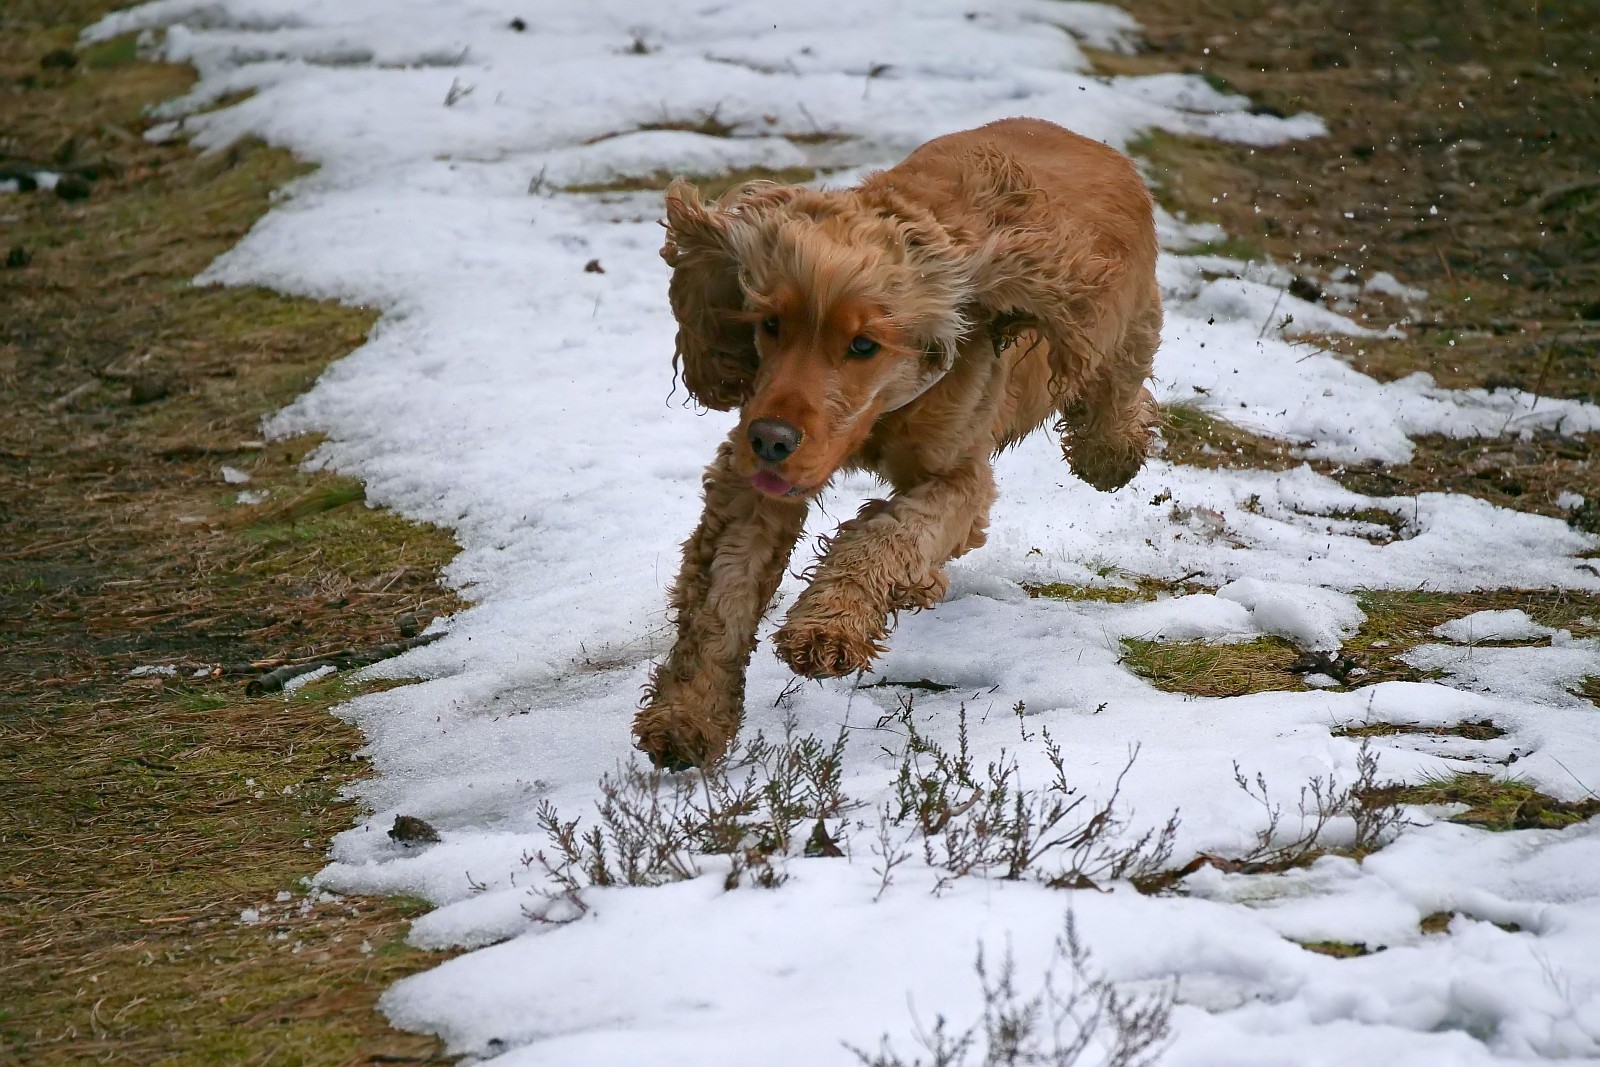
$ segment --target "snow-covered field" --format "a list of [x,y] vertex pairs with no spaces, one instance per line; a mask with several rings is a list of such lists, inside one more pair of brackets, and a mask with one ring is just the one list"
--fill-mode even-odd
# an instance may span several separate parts
[[[1250,850],[1267,809],[1234,785],[1235,764],[1290,812],[1310,778],[1354,779],[1358,742],[1332,733],[1340,724],[1496,722],[1504,738],[1415,746],[1404,734],[1380,739],[1381,778],[1406,779],[1504,763],[1555,797],[1579,799],[1600,782],[1600,716],[1567,689],[1600,669],[1598,644],[1501,616],[1453,625],[1412,656],[1444,681],[1200,700],[1158,691],[1118,663],[1120,637],[1231,641],[1269,632],[1331,650],[1362,623],[1351,589],[1600,588],[1594,568],[1576,556],[1597,542],[1557,521],[1454,495],[1364,498],[1313,472],[1206,471],[1156,461],[1115,496],[1076,483],[1043,436],[1003,458],[990,544],[955,564],[946,603],[903,621],[874,677],[800,686],[762,649],[751,668],[747,732],[846,734],[843,789],[863,806],[834,829],[848,857],[779,859],[781,886],[724,890],[728,859],[701,857],[702,877],[659,887],[587,889],[588,914],[563,926],[537,922],[541,801],[572,817],[592,812],[599,777],[632,757],[628,726],[649,662],[665,638],[664,589],[698,509],[698,475],[731,417],[693,413],[673,398],[658,193],[568,194],[561,186],[663,172],[816,166],[843,183],[936,135],[1014,114],[1043,116],[1120,146],[1149,127],[1265,145],[1321,134],[1318,118],[1260,116],[1192,76],[1093,76],[1080,46],[1122,48],[1137,28],[1120,10],[1063,0],[823,0],[781,5],[750,0],[163,0],[108,17],[91,36],[149,29],[149,45],[203,75],[154,132],[214,147],[254,134],[321,165],[203,277],[380,307],[375,333],[270,427],[329,435],[318,460],[365,479],[371,501],[455,530],[463,549],[447,576],[476,606],[441,625],[449,635],[380,669],[426,680],[350,703],[381,775],[361,787],[372,817],[337,838],[319,884],[332,891],[417,893],[439,906],[413,929],[418,944],[473,949],[388,991],[382,1005],[397,1025],[441,1032],[454,1050],[518,1065],[842,1064],[886,1034],[908,1054],[918,1019],[978,1017],[974,953],[1014,951],[1020,986],[1036,987],[1069,908],[1098,968],[1128,992],[1177,988],[1168,1064],[1476,1064],[1600,1055],[1600,837],[1595,826],[1489,835],[1416,810],[1396,841],[1359,864],[1335,856],[1284,876],[1196,872],[1180,894],[1051,889],[1034,880],[942,879],[898,828],[910,855],[884,889],[875,812],[890,797],[905,733],[889,715],[909,690],[865,684],[927,679],[953,688],[915,693],[918,729],[951,746],[963,705],[978,767],[1011,752],[1027,785],[1045,786],[1044,730],[1063,748],[1067,778],[1088,798],[1105,799],[1137,746],[1118,799],[1133,835],[1180,814],[1174,861]],[[1600,408],[1513,392],[1448,391],[1419,376],[1383,385],[1284,334],[1360,327],[1284,293],[1282,270],[1181,252],[1214,234],[1164,218],[1167,334],[1157,362],[1160,396],[1299,444],[1311,458],[1405,461],[1411,435],[1600,430]],[[1029,599],[1023,582],[1089,582],[1117,573],[1195,579],[1213,592],[1121,604]],[[1380,545],[1350,512],[1377,505],[1405,518],[1405,536]],[[385,834],[398,813],[427,819],[443,841],[409,850]],[[854,477],[829,492],[819,533],[875,491]],[[1293,941],[1360,942],[1386,951],[1333,960]],[[639,127],[716,115],[733,136]],[[1421,917],[1454,911],[1448,933],[1422,935]],[[1487,633],[1541,643],[1476,649]]]

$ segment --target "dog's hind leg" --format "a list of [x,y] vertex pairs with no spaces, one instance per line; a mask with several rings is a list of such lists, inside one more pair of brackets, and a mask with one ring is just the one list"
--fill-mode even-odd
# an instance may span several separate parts
[[1062,435],[1063,453],[1075,474],[1102,492],[1118,489],[1139,471],[1148,453],[1152,432],[1159,418],[1159,410],[1145,384],[1151,374],[1154,354],[1159,344],[1162,316],[1159,298],[1154,296],[1126,330],[1117,351],[1097,366],[1095,375],[1082,383],[1062,412],[1056,428]]
[[996,493],[987,447],[942,473],[929,477],[886,501],[872,502],[834,534],[810,581],[773,639],[779,656],[797,673],[809,676],[837,676],[864,669],[883,651],[891,612],[930,607],[943,597],[948,584],[944,563],[982,542],[988,512]]
[[665,659],[655,668],[633,727],[637,745],[658,766],[673,769],[702,766],[721,757],[737,732],[742,718],[746,672],[759,621],[776,590],[805,520],[805,503],[773,499],[758,492],[732,469],[733,444],[724,443],[703,478],[705,506],[698,528],[684,544],[682,568],[669,598],[679,636]]

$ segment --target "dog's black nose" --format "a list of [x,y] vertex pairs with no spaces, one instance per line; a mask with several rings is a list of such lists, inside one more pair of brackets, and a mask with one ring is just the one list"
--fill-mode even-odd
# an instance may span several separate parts
[[752,448],[760,459],[774,463],[782,462],[795,452],[802,440],[802,431],[788,422],[775,419],[759,419],[751,424],[748,433]]

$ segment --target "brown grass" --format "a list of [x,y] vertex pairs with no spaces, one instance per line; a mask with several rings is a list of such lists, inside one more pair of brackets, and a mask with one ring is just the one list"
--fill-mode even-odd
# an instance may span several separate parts
[[1301,676],[1289,669],[1300,654],[1291,643],[1275,637],[1264,637],[1253,641],[1234,644],[1214,644],[1196,641],[1166,643],[1134,639],[1123,639],[1123,662],[1158,688],[1197,696],[1228,697],[1267,691],[1303,690],[1307,688]]
[[[1198,8],[1186,0],[1130,0],[1129,10],[1148,30],[1143,54],[1096,56],[1107,72],[1138,74],[1184,68],[1223,88],[1245,93],[1267,113],[1315,112],[1329,122],[1330,135],[1268,149],[1155,134],[1139,145],[1164,204],[1192,218],[1219,222],[1230,236],[1221,254],[1274,258],[1322,288],[1340,266],[1365,277],[1384,269],[1431,294],[1415,311],[1404,339],[1323,338],[1360,370],[1387,381],[1422,370],[1447,387],[1513,388],[1594,401],[1600,375],[1600,187],[1593,179],[1593,160],[1600,157],[1600,96],[1593,87],[1593,42],[1600,37],[1600,9],[1590,5],[1501,5],[1428,0],[1398,5],[1231,0]],[[1593,435],[1491,443],[1423,438],[1412,463],[1380,470],[1321,467],[1358,492],[1393,494],[1451,490],[1550,515],[1561,491],[1600,496],[1600,465],[1582,462],[1600,443]],[[1270,443],[1219,441],[1199,456],[1180,426],[1167,436],[1182,461],[1216,467],[1242,461],[1276,469],[1282,461]],[[1405,319],[1408,309],[1390,297],[1364,296],[1355,316],[1378,328]]]
[[1295,456],[1293,446],[1286,442],[1254,434],[1216,417],[1196,405],[1185,403],[1165,405],[1162,409],[1160,432],[1164,445],[1163,458],[1175,464],[1203,468],[1287,470],[1306,462]]
[[1295,942],[1304,949],[1311,952],[1336,958],[1354,958],[1370,955],[1373,950],[1363,943],[1351,943],[1335,941],[1315,941],[1313,942]]
[[797,184],[813,180],[819,174],[814,168],[796,167],[778,169],[756,166],[714,175],[680,175],[662,169],[647,175],[620,178],[600,183],[582,183],[564,187],[564,192],[586,194],[663,190],[678,176],[689,177],[707,198],[715,198],[746,181],[763,180],[786,184]]
[[1590,798],[1576,802],[1561,801],[1539,791],[1524,780],[1477,773],[1463,773],[1452,776],[1433,779],[1414,785],[1392,787],[1374,792],[1374,798],[1409,804],[1463,804],[1465,810],[1450,817],[1450,821],[1472,825],[1493,831],[1524,829],[1559,829],[1584,821],[1600,813],[1600,799]]
[[1336,736],[1368,738],[1379,736],[1412,735],[1447,736],[1458,737],[1470,740],[1490,740],[1503,736],[1505,732],[1487,719],[1442,726],[1429,726],[1380,722],[1335,728],[1331,733]]
[[[1600,626],[1582,619],[1600,619],[1600,595],[1572,591],[1495,590],[1464,593],[1438,593],[1423,591],[1361,591],[1356,596],[1368,619],[1334,659],[1306,657],[1289,642],[1272,637],[1237,643],[1123,641],[1124,663],[1161,689],[1198,696],[1232,696],[1255,692],[1305,689],[1303,675],[1337,666],[1344,685],[1352,688],[1392,680],[1419,681],[1430,676],[1403,662],[1402,654],[1418,645],[1441,641],[1430,632],[1440,624],[1483,610],[1522,609],[1541,624],[1566,629],[1581,637],[1600,635]],[[1135,589],[1061,586],[1039,586],[1030,591],[1037,595],[1071,599],[1149,599],[1160,584],[1143,578]],[[1420,728],[1423,732],[1443,732],[1471,738],[1474,730],[1492,738],[1492,724],[1464,724],[1444,729]],[[1408,727],[1380,724],[1343,730],[1352,737],[1406,731]],[[1578,689],[1587,700],[1600,697],[1599,683],[1591,679]]]
[[[249,230],[275,189],[304,169],[287,155],[249,143],[204,160],[184,146],[143,142],[143,107],[184,91],[192,76],[181,68],[136,63],[129,38],[92,47],[71,70],[41,68],[44,53],[73,46],[78,27],[114,5],[104,0],[10,3],[0,30],[0,106],[7,118],[1,149],[14,159],[91,167],[96,174],[83,201],[36,193],[5,197],[4,252],[21,247],[28,264],[4,271],[5,313],[0,316],[0,379],[11,402],[0,426],[0,619],[0,841],[0,1060],[10,1062],[317,1063],[423,1061],[438,1053],[434,1040],[393,1033],[371,1008],[386,984],[437,959],[402,942],[415,901],[306,901],[300,880],[319,869],[326,841],[356,815],[340,790],[364,773],[357,731],[328,715],[329,706],[357,691],[336,678],[287,697],[246,699],[241,684],[260,665],[379,644],[458,606],[435,577],[456,549],[448,536],[364,507],[357,482],[298,470],[311,441],[262,443],[259,422],[365,337],[371,312],[286,299],[262,290],[195,289],[187,280]],[[218,472],[223,463],[246,470],[267,500],[242,506]],[[129,678],[129,668],[177,663],[177,677]],[[241,910],[255,907],[267,917],[258,926],[238,923]]]

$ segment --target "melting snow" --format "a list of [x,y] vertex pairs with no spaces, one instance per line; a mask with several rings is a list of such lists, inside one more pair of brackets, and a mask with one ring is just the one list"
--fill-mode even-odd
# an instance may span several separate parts
[[[202,73],[151,134],[216,149],[253,134],[320,164],[202,278],[381,307],[374,334],[269,427],[327,435],[315,461],[363,478],[371,501],[453,529],[463,548],[446,575],[475,605],[447,623],[448,636],[373,671],[425,681],[359,699],[341,711],[365,731],[379,775],[357,787],[372,817],[337,838],[319,884],[340,892],[412,892],[439,906],[412,930],[418,944],[474,949],[390,989],[382,1005],[396,1025],[441,1032],[456,1051],[518,1064],[839,1064],[886,1032],[907,1048],[913,1016],[976,1017],[975,946],[1011,947],[1029,989],[1069,906],[1104,972],[1131,990],[1179,979],[1171,1064],[1484,1064],[1600,1053],[1600,825],[1495,835],[1425,819],[1361,864],[1331,858],[1287,877],[1197,873],[1185,898],[964,879],[933,895],[939,874],[915,859],[880,897],[868,832],[841,827],[849,859],[789,859],[780,889],[723,891],[721,872],[662,888],[594,890],[583,920],[551,928],[527,916],[540,801],[575,816],[591,809],[598,776],[630,757],[628,723],[649,663],[667,635],[663,590],[698,511],[698,475],[730,421],[673,404],[658,192],[566,195],[560,185],[756,165],[820,167],[841,183],[941,133],[1020,113],[1050,118],[1121,147],[1148,128],[1267,145],[1324,132],[1315,116],[1263,116],[1191,75],[1093,76],[1081,47],[1128,48],[1133,24],[1113,7],[1045,0],[679,4],[489,0],[162,0],[108,16],[89,36],[148,30],[151,48]],[[1410,779],[1517,757],[1516,772],[1568,800],[1600,780],[1600,719],[1570,686],[1600,669],[1595,641],[1521,649],[1426,645],[1413,660],[1445,672],[1444,680],[1198,700],[1155,690],[1121,664],[1121,636],[1230,641],[1268,632],[1328,652],[1359,627],[1358,588],[1600,587],[1580,556],[1598,542],[1558,521],[1447,494],[1366,498],[1313,471],[1206,471],[1155,461],[1123,492],[1106,497],[1073,480],[1043,436],[1004,456],[990,544],[955,564],[947,603],[903,620],[873,680],[926,680],[952,688],[917,694],[928,735],[949,745],[964,705],[978,762],[1018,749],[1023,776],[1048,774],[1018,735],[1049,727],[1082,794],[1104,799],[1139,745],[1120,792],[1137,832],[1181,811],[1178,856],[1248,849],[1267,815],[1234,785],[1234,767],[1263,777],[1284,804],[1313,776],[1353,777],[1358,747],[1332,728],[1366,722],[1441,724],[1493,718],[1507,737],[1443,754],[1384,737],[1382,775]],[[1361,332],[1354,322],[1288,294],[1282,269],[1178,252],[1219,233],[1163,216],[1169,318],[1157,369],[1161,394],[1336,462],[1406,461],[1413,435],[1600,430],[1600,408],[1513,391],[1444,390],[1424,374],[1381,384],[1291,335],[1306,330]],[[826,738],[848,724],[845,789],[871,806],[890,795],[893,690],[838,681],[800,686],[763,650],[750,672],[748,730],[781,731],[786,716]],[[1219,591],[1127,604],[1030,599],[1024,582],[1106,583],[1122,573],[1197,580]],[[443,841],[405,851],[383,833],[399,813],[427,819]],[[818,533],[878,490],[850,477],[831,491]],[[1388,950],[1344,961],[1309,953],[1285,939],[1355,941]],[[1354,514],[1389,510],[1402,532],[1390,540]],[[1422,935],[1420,918],[1453,911],[1448,934]]]

